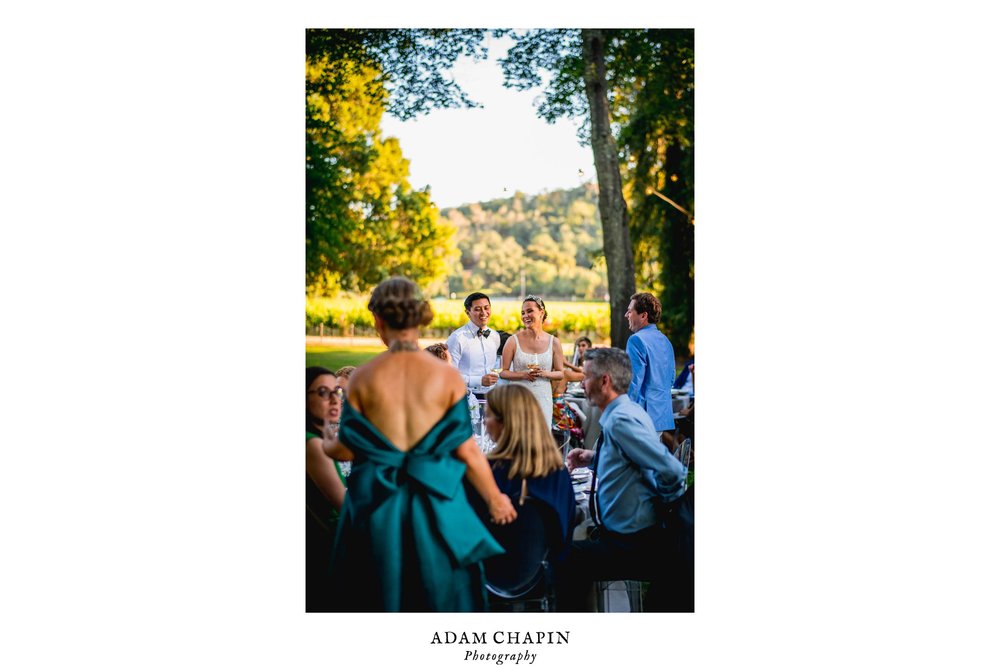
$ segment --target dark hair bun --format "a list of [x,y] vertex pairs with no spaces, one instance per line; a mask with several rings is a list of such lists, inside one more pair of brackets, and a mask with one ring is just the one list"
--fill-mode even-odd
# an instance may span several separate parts
[[433,312],[429,302],[423,299],[418,287],[413,281],[402,277],[393,277],[382,282],[375,288],[369,301],[368,307],[371,312],[383,319],[388,327],[398,330],[428,325],[433,320]]

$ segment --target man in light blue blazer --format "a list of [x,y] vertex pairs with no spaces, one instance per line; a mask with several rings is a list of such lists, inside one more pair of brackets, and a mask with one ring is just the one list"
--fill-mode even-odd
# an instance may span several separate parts
[[632,367],[632,376],[627,395],[648,413],[656,430],[667,445],[672,442],[672,432],[675,427],[672,408],[671,391],[676,371],[673,347],[668,338],[655,327],[660,320],[662,309],[659,301],[652,293],[643,292],[632,295],[625,316],[632,334],[627,341],[626,348]]

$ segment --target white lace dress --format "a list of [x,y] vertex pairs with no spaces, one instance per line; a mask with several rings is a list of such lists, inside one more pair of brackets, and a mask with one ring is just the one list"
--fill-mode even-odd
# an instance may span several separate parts
[[[512,380],[511,384],[519,384],[526,387],[534,395],[542,410],[545,421],[551,428],[553,407],[552,390],[550,380],[541,378],[533,381],[527,380]],[[527,364],[531,362],[532,353],[525,353],[520,347],[518,338],[515,334],[514,338],[516,347],[510,370],[517,372],[524,372],[528,371]],[[544,371],[552,371],[553,353],[552,349],[554,337],[549,334],[549,343],[547,351],[537,354],[539,367]]]

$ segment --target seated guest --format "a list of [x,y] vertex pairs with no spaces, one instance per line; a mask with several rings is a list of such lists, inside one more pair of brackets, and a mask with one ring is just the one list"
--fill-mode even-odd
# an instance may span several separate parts
[[[448,347],[445,343],[436,343],[425,348],[425,350],[436,357],[451,364],[452,360]],[[474,396],[472,390],[467,389],[466,396],[467,400],[473,400]],[[472,421],[478,421],[478,417]]]
[[436,343],[425,348],[426,351],[447,362],[451,363],[451,357],[446,344],[442,343]]
[[570,389],[575,389],[583,378],[582,367],[585,353],[593,347],[589,338],[584,336],[578,338],[574,344],[575,351],[571,362],[564,364],[564,378],[574,384]]
[[574,446],[581,446],[583,441],[583,426],[586,420],[586,416],[564,396],[567,380],[551,380],[553,396],[552,430],[558,444],[561,439],[564,443],[567,436]]
[[671,610],[687,610],[693,603],[693,562],[681,557],[666,531],[662,511],[667,504],[680,498],[686,490],[686,468],[662,446],[649,414],[628,397],[632,366],[628,355],[619,348],[589,350],[584,365],[584,390],[590,402],[603,410],[600,420],[602,431],[595,450],[574,449],[566,456],[570,469],[587,466],[593,468],[596,484],[591,494],[591,516],[598,528],[588,540],[574,541],[567,557],[557,573],[557,603],[559,611],[583,611],[590,582],[629,579],[651,581],[658,592],[673,596],[663,605]]
[[306,492],[307,514],[306,535],[307,611],[330,611],[331,604],[325,596],[329,594],[327,571],[340,510],[346,493],[346,475],[341,462],[334,462],[323,453],[323,437],[338,427],[342,407],[341,390],[334,372],[314,365],[306,369]]
[[537,402],[531,392],[519,385],[511,384],[496,387],[486,395],[485,427],[497,446],[487,455],[499,490],[514,499],[515,505],[530,497],[551,507],[559,522],[551,526],[549,537],[550,559],[558,558],[568,545],[572,534],[576,506],[571,480]]
[[685,364],[683,369],[674,380],[673,388],[694,395],[694,357],[692,356]]
[[584,361],[586,352],[593,348],[593,344],[589,338],[585,336],[580,336],[574,343],[574,354],[572,360],[573,367],[581,368]]

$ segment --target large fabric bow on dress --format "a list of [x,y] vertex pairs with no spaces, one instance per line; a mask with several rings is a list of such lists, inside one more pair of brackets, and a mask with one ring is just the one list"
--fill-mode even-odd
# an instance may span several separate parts
[[341,522],[351,527],[339,532],[336,550],[352,549],[358,545],[340,545],[341,540],[368,541],[386,610],[398,608],[401,591],[390,583],[415,575],[413,568],[419,570],[419,580],[432,597],[437,590],[448,590],[454,570],[472,565],[503,551],[468,503],[462,482],[467,466],[453,456],[453,451],[473,434],[464,400],[458,402],[408,451],[401,451],[346,401],[338,438],[356,454]]

